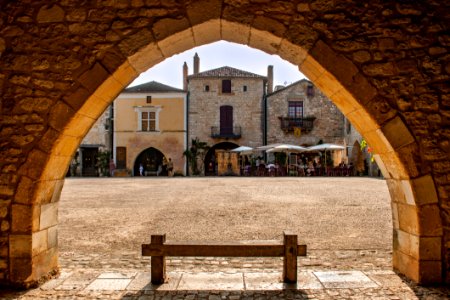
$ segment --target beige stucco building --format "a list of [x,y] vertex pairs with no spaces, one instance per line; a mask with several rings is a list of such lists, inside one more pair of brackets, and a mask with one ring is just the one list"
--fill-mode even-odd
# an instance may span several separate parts
[[115,175],[128,175],[139,176],[140,163],[143,165],[143,176],[164,175],[164,170],[158,174],[158,167],[163,165],[163,159],[173,160],[174,172],[180,174],[186,174],[186,165],[183,152],[186,148],[187,129],[186,116],[187,99],[184,91],[154,81],[125,89],[114,101],[114,159],[116,166]]

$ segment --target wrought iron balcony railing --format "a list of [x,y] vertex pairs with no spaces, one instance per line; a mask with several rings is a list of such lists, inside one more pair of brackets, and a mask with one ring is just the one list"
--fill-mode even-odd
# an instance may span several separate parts
[[237,139],[241,137],[241,128],[240,126],[228,127],[220,127],[214,126],[212,127],[211,128],[211,137],[214,138],[226,138]]
[[312,130],[314,121],[317,118],[313,117],[298,118],[292,117],[285,117],[279,116],[280,121],[281,129],[286,132],[294,131],[294,128],[301,128],[302,132],[308,132]]

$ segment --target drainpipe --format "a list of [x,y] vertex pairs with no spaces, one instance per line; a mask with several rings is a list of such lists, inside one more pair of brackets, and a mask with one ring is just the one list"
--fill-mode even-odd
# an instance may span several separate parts
[[[187,89],[186,98],[186,138],[186,146],[185,150],[187,151],[189,148],[189,98],[190,94],[188,90]],[[187,158],[187,156],[185,156],[186,161],[185,165],[186,171],[186,176],[189,176],[189,162]]]

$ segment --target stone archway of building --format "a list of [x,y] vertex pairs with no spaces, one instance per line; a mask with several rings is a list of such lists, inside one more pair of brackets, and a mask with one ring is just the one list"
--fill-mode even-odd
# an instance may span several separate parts
[[[89,42],[85,52],[99,53],[97,57],[83,62],[56,61],[65,57],[48,55],[33,66],[34,70],[58,69],[60,63],[78,70],[72,74],[77,81],[62,98],[36,98],[33,106],[25,97],[17,106],[18,111],[42,111],[48,109],[48,116],[41,121],[48,130],[35,143],[20,145],[21,140],[15,139],[25,160],[13,177],[8,177],[6,187],[1,189],[2,195],[8,199],[11,224],[7,237],[0,247],[7,259],[7,268],[2,269],[2,281],[26,286],[39,280],[57,268],[57,246],[54,242],[56,234],[58,201],[71,157],[94,122],[118,94],[142,72],[168,57],[194,47],[220,40],[225,40],[245,45],[277,55],[294,64],[331,99],[364,137],[373,149],[377,161],[386,179],[391,195],[394,230],[393,253],[393,268],[420,283],[442,282],[450,277],[448,265],[449,250],[444,246],[448,236],[444,235],[443,220],[448,221],[441,204],[447,192],[440,179],[439,190],[435,186],[438,177],[429,167],[433,159],[419,154],[424,145],[418,143],[417,130],[401,109],[409,107],[403,99],[400,108],[391,106],[380,91],[385,83],[384,78],[404,78],[417,70],[418,58],[413,58],[409,61],[395,61],[377,60],[385,50],[395,51],[396,40],[380,38],[369,46],[365,41],[354,38],[349,26],[346,42],[342,43],[320,25],[314,26],[306,25],[301,21],[310,14],[327,12],[333,4],[272,4],[247,8],[244,4],[238,7],[216,0],[212,1],[193,1],[185,6],[177,19],[164,14],[149,29],[140,27],[133,35],[124,37],[110,29],[105,30],[106,40],[117,41],[117,49],[107,48],[90,49]],[[9,38],[24,32],[19,25],[7,31],[8,44],[0,37],[0,54],[4,55],[10,69],[20,69],[21,75],[5,78],[23,89],[30,80],[44,90],[43,94],[51,96],[48,86],[64,87],[59,78],[42,78],[26,77],[30,69],[19,68],[29,60],[26,56],[13,53],[9,45]],[[93,43],[102,37],[85,35],[94,22],[83,23],[87,17],[111,25],[111,19],[105,20],[92,8],[89,14],[84,10],[68,13],[67,19],[78,23],[68,26],[73,38],[88,39]],[[38,24],[62,24],[66,14],[60,5],[47,6],[38,5],[29,8]],[[422,3],[408,7],[389,2],[392,8],[401,15],[419,15]],[[430,90],[423,86],[421,93],[428,93],[429,99],[420,105],[433,108],[439,94],[436,89]],[[66,33],[61,25],[56,35],[44,42],[56,47],[62,43],[57,38]],[[11,146],[4,157],[14,159],[18,150]],[[409,44],[413,52],[421,42],[415,35]],[[12,105],[9,97],[3,104],[3,112],[10,111]],[[423,68],[433,68],[433,64],[444,64],[431,59]],[[133,7],[113,2],[117,10]],[[126,24],[118,21],[113,24],[116,31]],[[3,134],[12,139],[12,131],[3,130]],[[439,55],[439,51],[426,44],[430,51]],[[419,91],[412,89],[411,96],[418,96]],[[439,17],[433,30],[439,31]],[[0,78],[0,87],[5,81],[3,74]],[[446,51],[446,46],[442,41],[440,49]],[[20,23],[32,16],[17,19]],[[441,158],[443,172],[445,176],[445,164]],[[12,93],[22,95],[19,88]],[[273,16],[285,16],[284,21]],[[161,11],[167,12],[167,8],[162,5]],[[432,12],[437,8],[425,7]],[[60,51],[52,48],[48,53]],[[78,45],[73,51],[84,48]],[[23,12],[18,8],[15,13]]]
[[163,158],[165,157],[163,153],[156,148],[150,147],[141,152],[136,158],[133,169],[133,176],[139,176],[140,173],[139,170],[141,163],[143,167],[143,172],[144,176],[167,176],[167,170],[163,172],[162,168],[160,174],[158,174],[158,168],[163,165]]
[[228,150],[233,149],[239,147],[237,144],[230,142],[221,142],[216,144],[210,148],[205,156],[204,163],[205,172],[204,174],[208,176],[212,176],[216,175],[216,169],[217,171],[216,164],[217,162],[215,156],[215,152],[217,149]]

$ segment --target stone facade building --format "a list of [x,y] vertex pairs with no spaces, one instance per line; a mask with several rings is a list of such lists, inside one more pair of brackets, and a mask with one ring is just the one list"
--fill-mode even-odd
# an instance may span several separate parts
[[164,165],[164,159],[173,161],[174,172],[185,175],[185,159],[182,154],[186,146],[186,93],[182,90],[153,81],[125,89],[114,101],[114,159],[116,168],[114,176],[140,175],[139,169],[142,164],[144,176],[167,175]]
[[334,104],[308,80],[304,79],[284,87],[280,87],[274,92],[267,96],[267,144],[278,143],[286,143],[305,146],[317,145],[321,140],[324,143],[335,143],[342,144],[343,138],[344,116]]
[[227,66],[199,73],[199,58],[197,54],[194,58],[194,74],[187,76],[187,65],[184,66],[185,83],[189,93],[188,115],[189,131],[189,141],[196,138],[212,147],[207,154],[204,162],[206,174],[214,174],[216,168],[215,151],[219,149],[232,149],[244,144],[253,147],[263,145],[264,103],[264,97],[268,82],[273,79]]

